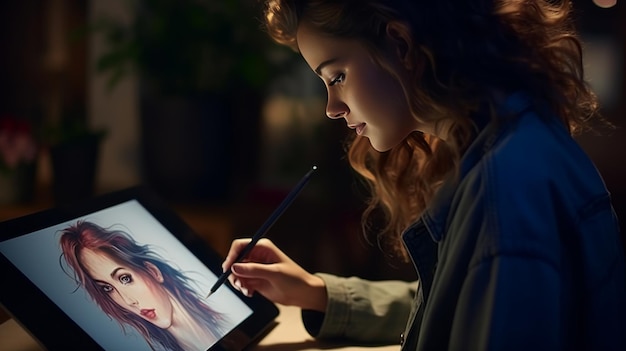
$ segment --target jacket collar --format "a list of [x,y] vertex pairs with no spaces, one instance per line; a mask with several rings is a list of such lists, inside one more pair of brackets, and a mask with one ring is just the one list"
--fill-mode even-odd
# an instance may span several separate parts
[[483,156],[504,133],[508,128],[506,127],[511,119],[506,117],[514,116],[518,116],[530,108],[530,99],[524,92],[516,92],[507,97],[504,101],[498,108],[496,114],[501,117],[496,122],[492,121],[485,125],[475,139],[469,146],[461,160],[458,175],[452,175],[443,183],[428,207],[423,213],[418,221],[409,228],[413,228],[421,222],[426,228],[434,242],[440,242],[443,238],[450,209],[453,197],[458,188],[459,181],[464,178],[467,174],[480,160]]

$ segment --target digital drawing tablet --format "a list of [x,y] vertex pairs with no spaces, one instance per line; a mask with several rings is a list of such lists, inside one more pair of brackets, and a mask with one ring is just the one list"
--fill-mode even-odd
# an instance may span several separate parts
[[221,273],[222,258],[147,187],[140,186],[108,194],[68,206],[58,207],[0,223],[0,278],[4,285],[0,292],[0,304],[47,350],[83,349],[88,350],[242,350],[255,342],[272,327],[279,312],[275,305],[261,296],[244,297],[227,283],[207,300],[205,295]]

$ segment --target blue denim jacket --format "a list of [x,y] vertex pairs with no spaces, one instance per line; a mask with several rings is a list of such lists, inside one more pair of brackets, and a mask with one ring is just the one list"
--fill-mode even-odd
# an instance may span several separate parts
[[326,281],[329,300],[326,314],[316,317],[304,311],[303,322],[312,335],[320,338],[337,337],[364,342],[394,342],[402,331],[402,350],[626,350],[626,269],[617,221],[608,192],[594,165],[560,122],[553,118],[542,118],[531,106],[523,94],[513,94],[505,103],[500,115],[518,116],[485,127],[464,155],[458,177],[443,184],[428,209],[402,236],[418,273],[419,282],[371,282],[357,278],[343,278],[319,274]]
[[561,123],[553,118],[543,118],[533,110],[524,95],[518,93],[508,98],[501,113],[519,116],[498,126],[493,124],[484,129],[463,157],[459,177],[443,185],[433,203],[415,224],[402,235],[406,246],[412,257],[422,284],[416,296],[416,303],[405,332],[404,350],[626,350],[626,274],[618,223],[605,186],[595,167]]

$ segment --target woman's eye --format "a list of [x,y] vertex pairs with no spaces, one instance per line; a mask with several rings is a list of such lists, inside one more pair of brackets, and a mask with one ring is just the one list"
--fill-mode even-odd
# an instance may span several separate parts
[[330,81],[329,86],[332,86],[338,83],[342,83],[345,79],[345,74],[343,73],[339,73],[335,78]]
[[105,284],[107,285],[101,285],[101,287],[103,291],[103,292],[108,293],[112,292],[113,291],[113,287],[111,285]]
[[124,274],[119,277],[119,281],[123,284],[128,284],[132,282],[133,281],[131,276],[128,274]]

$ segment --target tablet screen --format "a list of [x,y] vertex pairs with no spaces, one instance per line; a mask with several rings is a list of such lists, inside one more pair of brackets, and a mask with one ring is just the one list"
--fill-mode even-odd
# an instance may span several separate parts
[[223,287],[206,300],[207,293],[217,278],[214,266],[212,271],[206,266],[215,264],[200,260],[179,238],[136,199],[128,200],[27,233],[0,242],[0,253],[54,304],[104,350],[208,350],[236,330],[254,314],[253,306],[231,289]]

